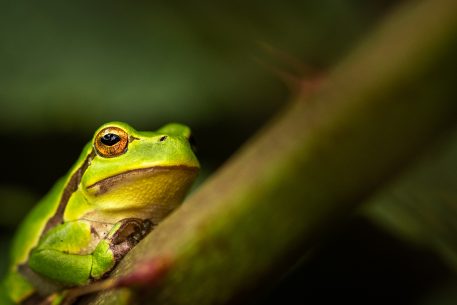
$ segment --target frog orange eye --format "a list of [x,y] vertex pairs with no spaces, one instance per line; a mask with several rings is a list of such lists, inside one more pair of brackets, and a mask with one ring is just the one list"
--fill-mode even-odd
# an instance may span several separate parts
[[103,157],[109,158],[118,156],[126,152],[128,147],[129,137],[125,131],[120,128],[116,127],[108,127],[101,130],[95,137],[94,146],[98,154]]

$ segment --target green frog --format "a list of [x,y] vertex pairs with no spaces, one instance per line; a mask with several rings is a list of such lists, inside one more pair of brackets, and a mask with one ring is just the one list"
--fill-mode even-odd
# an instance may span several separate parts
[[0,291],[0,304],[41,304],[45,299],[51,304],[59,304],[65,290],[90,284],[107,276],[117,263],[156,225],[182,202],[197,175],[200,166],[191,146],[191,130],[186,126],[175,123],[168,124],[153,132],[141,132],[122,122],[110,122],[100,127],[95,133],[92,139],[84,148],[79,158],[65,177],[61,178],[25,219],[14,238],[11,251],[11,265]]

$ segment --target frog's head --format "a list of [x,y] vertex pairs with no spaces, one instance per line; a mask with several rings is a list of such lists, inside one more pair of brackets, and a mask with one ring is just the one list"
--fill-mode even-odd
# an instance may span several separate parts
[[112,122],[102,126],[96,131],[88,149],[92,151],[90,161],[81,178],[80,188],[86,195],[90,203],[97,212],[116,214],[120,217],[126,217],[130,215],[144,215],[149,218],[162,217],[170,212],[181,202],[197,175],[199,168],[199,163],[192,149],[190,129],[186,126],[174,123],[166,125],[154,132],[138,132],[128,125],[120,122]]

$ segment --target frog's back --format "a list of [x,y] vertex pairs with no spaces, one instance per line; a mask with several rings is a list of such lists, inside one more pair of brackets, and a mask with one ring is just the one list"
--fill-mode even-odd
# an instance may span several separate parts
[[3,282],[0,293],[0,302],[8,295],[16,302],[34,291],[34,289],[22,275],[17,271],[17,267],[27,261],[28,254],[32,248],[36,246],[45,227],[49,218],[55,213],[58,207],[66,178],[61,178],[54,186],[51,190],[34,208],[27,216],[19,227],[12,242],[10,257],[10,263],[9,272]]

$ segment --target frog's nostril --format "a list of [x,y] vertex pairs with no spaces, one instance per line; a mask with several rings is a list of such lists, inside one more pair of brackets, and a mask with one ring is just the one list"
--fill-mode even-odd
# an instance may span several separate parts
[[161,142],[167,139],[167,136],[163,136],[158,140]]

